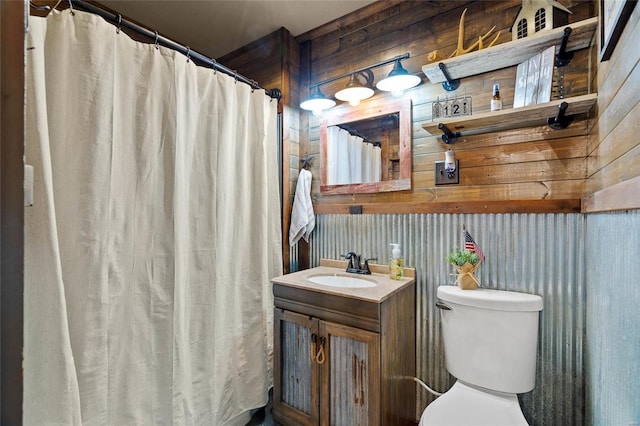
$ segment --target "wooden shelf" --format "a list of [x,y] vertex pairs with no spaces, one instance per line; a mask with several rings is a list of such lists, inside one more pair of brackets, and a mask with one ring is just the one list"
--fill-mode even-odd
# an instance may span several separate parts
[[521,63],[550,46],[555,44],[559,48],[566,27],[570,27],[572,31],[568,39],[567,48],[568,52],[579,50],[589,47],[593,38],[597,24],[597,16],[589,19],[551,30],[541,32],[525,38],[501,44],[430,64],[422,67],[423,72],[432,83],[439,83],[447,80],[437,64],[444,63],[451,78],[455,80],[496,70],[516,65]]
[[545,124],[548,118],[557,116],[561,102],[567,102],[568,106],[565,115],[569,116],[589,112],[597,99],[597,93],[552,101],[547,103],[483,113],[455,118],[438,120],[421,124],[423,128],[432,135],[443,134],[437,127],[441,122],[452,132],[464,132],[476,134],[494,132],[531,126]]

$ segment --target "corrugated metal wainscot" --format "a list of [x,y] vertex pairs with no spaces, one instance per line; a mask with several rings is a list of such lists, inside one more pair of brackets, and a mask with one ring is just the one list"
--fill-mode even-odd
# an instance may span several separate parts
[[[463,224],[484,252],[486,260],[477,273],[483,287],[537,294],[544,298],[544,309],[541,314],[536,387],[532,392],[519,396],[525,417],[532,425],[581,424],[585,423],[583,355],[585,335],[585,262],[584,237],[585,219],[583,214],[381,214],[377,215],[321,215],[317,217],[316,228],[311,237],[311,266],[316,266],[321,258],[337,259],[347,251],[354,251],[366,258],[377,258],[379,263],[386,263],[389,257],[389,243],[400,243],[407,266],[416,267],[417,369],[419,377],[436,390],[445,391],[454,383],[445,367],[438,310],[434,306],[436,290],[439,285],[454,283],[453,269],[444,259],[455,245],[461,246]],[[419,387],[416,418],[433,397]]]
[[640,209],[626,212],[602,213],[587,215],[587,230],[585,242],[587,265],[587,331],[585,347],[585,363],[588,400],[586,424],[601,425],[640,425],[640,362],[638,355],[640,348]]

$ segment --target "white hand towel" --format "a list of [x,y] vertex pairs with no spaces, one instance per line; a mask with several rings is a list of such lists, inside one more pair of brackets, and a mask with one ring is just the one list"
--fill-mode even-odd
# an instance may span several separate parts
[[308,242],[310,234],[315,226],[315,217],[311,197],[311,186],[312,174],[307,170],[301,169],[299,175],[296,188],[292,210],[290,225],[289,240],[290,245],[296,244],[301,237]]

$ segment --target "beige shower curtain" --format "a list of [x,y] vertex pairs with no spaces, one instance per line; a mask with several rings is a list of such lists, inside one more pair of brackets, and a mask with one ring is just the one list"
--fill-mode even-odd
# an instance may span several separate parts
[[29,425],[224,425],[244,411],[264,404],[272,378],[272,298],[269,279],[281,273],[281,234],[276,151],[276,101],[225,75],[196,65],[172,50],[135,42],[96,15],[68,11],[52,13],[48,18],[29,18],[26,162],[35,167],[35,206],[26,209],[25,246],[24,424]]

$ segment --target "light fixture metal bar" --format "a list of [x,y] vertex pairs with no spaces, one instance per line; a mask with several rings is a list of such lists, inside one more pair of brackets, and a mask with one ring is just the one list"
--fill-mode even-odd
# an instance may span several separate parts
[[400,55],[390,59],[376,63],[375,64],[359,68],[337,76],[324,80],[309,86],[310,91],[311,90],[316,87],[320,87],[321,86],[329,83],[352,75],[353,74],[361,72],[382,66],[397,61],[407,59],[411,56],[408,52],[403,55]]

